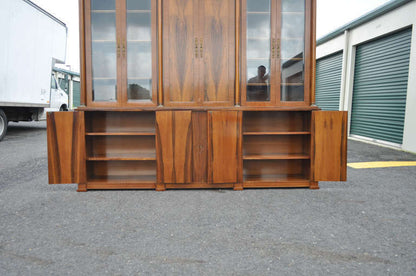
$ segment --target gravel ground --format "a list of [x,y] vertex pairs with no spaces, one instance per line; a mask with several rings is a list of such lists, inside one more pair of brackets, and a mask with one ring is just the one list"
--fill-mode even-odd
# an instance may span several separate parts
[[[321,190],[295,189],[263,189],[238,191],[226,190],[124,191],[92,191],[77,194],[75,185],[48,185],[45,122],[10,124],[9,134],[0,145],[0,275],[251,275],[416,275],[416,167],[348,170],[348,182],[320,182]],[[349,162],[395,160],[416,160],[415,155],[349,140]]]

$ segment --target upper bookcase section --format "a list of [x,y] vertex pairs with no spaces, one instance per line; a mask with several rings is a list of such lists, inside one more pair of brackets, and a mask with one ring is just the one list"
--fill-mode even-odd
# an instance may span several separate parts
[[87,107],[100,108],[133,108],[137,107],[158,108],[236,107],[240,106],[256,108],[307,107],[314,103],[313,74],[315,19],[315,0],[183,0],[179,1],[161,0],[82,0],[81,5],[82,76],[83,81],[81,102]]

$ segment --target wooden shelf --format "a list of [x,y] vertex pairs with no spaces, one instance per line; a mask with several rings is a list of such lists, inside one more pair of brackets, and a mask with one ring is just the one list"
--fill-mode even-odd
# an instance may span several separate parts
[[115,155],[98,155],[87,157],[87,161],[156,161],[156,156],[153,154],[151,154],[139,156],[135,154],[121,154],[117,155],[113,154]]
[[115,10],[91,10],[91,13],[114,13],[117,11]]
[[272,135],[309,135],[312,133],[309,131],[269,131],[271,132],[264,131],[260,132],[244,132],[243,135],[251,136]]
[[305,112],[275,112],[263,111],[265,112],[258,111],[256,112],[248,111],[243,113],[243,134],[247,135],[280,135],[303,134],[310,134],[310,114]]
[[247,14],[269,14],[267,15],[271,14],[271,11],[252,11],[254,12],[247,11]]
[[114,40],[92,40],[93,43],[116,43],[116,41]]
[[287,14],[294,15],[301,15],[303,16],[305,12],[303,11],[283,11],[280,13],[284,14],[289,15]]
[[283,83],[280,85],[285,86],[304,86],[304,83]]
[[307,154],[249,154],[251,155],[247,155],[243,156],[243,160],[289,160],[306,159],[310,159],[310,156]]
[[304,38],[302,37],[282,37],[281,40],[304,40]]
[[152,41],[150,40],[127,40],[128,43],[149,43]]
[[86,136],[155,136],[155,133],[151,132],[90,132],[86,133]]
[[93,81],[100,80],[114,80],[115,82],[116,78],[112,77],[95,77],[91,79],[95,80]]
[[127,10],[127,13],[151,13],[151,10]]
[[131,183],[129,184],[138,183],[143,183],[154,184],[156,181],[156,175],[142,175],[138,176],[118,176],[96,177],[92,177],[88,178],[88,184],[118,184]]
[[266,61],[272,59],[270,57],[267,57],[263,58],[247,58],[248,61],[254,60],[252,61],[257,60],[262,61]]
[[303,61],[303,58],[281,58],[281,60],[292,61]]
[[305,182],[309,183],[309,179],[304,175],[244,175],[244,183],[273,182]]
[[270,37],[247,37],[247,40],[266,40],[270,41]]
[[128,76],[128,80],[152,80],[152,78],[150,77],[137,77],[133,76],[132,78],[132,76]]

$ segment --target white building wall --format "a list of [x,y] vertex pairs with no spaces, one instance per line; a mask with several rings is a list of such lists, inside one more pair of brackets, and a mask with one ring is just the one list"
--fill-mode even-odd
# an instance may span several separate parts
[[[340,96],[340,110],[346,110],[351,111],[354,77],[355,55],[356,46],[377,38],[412,26],[413,27],[409,69],[409,73],[406,108],[406,115],[404,128],[402,149],[407,151],[416,152],[416,0],[415,0],[359,26],[356,27],[318,46],[316,52],[317,59],[324,57],[342,50],[344,54],[347,53],[343,60],[343,73],[345,69],[346,74],[342,76]],[[349,128],[351,122],[349,117]],[[349,112],[349,116],[351,116],[351,112]]]

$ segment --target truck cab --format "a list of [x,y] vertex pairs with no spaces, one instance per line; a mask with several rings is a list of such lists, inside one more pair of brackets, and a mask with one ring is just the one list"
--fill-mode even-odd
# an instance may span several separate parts
[[67,111],[68,109],[68,95],[59,85],[59,83],[54,75],[52,74],[51,78],[51,82],[50,103],[50,108],[47,108],[46,111]]

